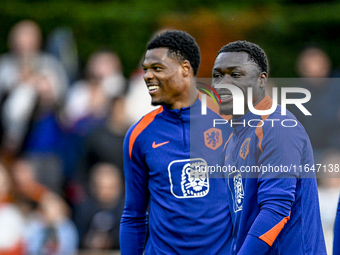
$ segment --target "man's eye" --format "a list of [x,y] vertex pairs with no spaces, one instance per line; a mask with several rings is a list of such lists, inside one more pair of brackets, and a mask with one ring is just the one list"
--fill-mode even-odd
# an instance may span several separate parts
[[233,72],[231,76],[234,77],[240,77],[241,75],[241,74],[237,72]]
[[144,73],[148,72],[147,71],[147,68],[143,68]]
[[153,69],[156,71],[159,71],[163,68],[159,67],[154,67]]
[[214,73],[213,76],[213,78],[217,78],[221,77],[221,74],[217,73]]

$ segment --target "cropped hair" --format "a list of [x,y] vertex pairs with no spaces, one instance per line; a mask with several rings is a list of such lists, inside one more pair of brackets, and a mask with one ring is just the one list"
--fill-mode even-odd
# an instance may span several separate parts
[[261,72],[265,72],[268,73],[269,69],[267,57],[264,51],[256,44],[246,41],[236,41],[228,44],[222,47],[218,53],[217,56],[222,53],[231,52],[247,52],[249,55],[250,60],[254,61],[259,67],[261,71]]
[[193,70],[195,77],[197,74],[200,63],[200,49],[195,40],[192,36],[187,33],[183,31],[177,30],[169,30],[167,31],[155,36],[147,45],[147,50],[158,48],[168,48],[168,56],[174,58],[174,57],[181,61],[188,60]]

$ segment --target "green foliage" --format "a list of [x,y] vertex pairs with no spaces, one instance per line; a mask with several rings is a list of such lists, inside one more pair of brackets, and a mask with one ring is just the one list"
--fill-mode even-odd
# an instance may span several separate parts
[[257,43],[264,48],[269,58],[271,70],[271,76],[278,77],[297,77],[295,69],[296,59],[302,49],[311,44],[317,45],[325,50],[329,54],[335,69],[340,68],[340,51],[337,50],[340,42],[340,34],[337,32],[340,28],[340,17],[338,14],[340,10],[340,4],[332,4],[328,5],[322,4],[301,5],[280,8],[280,15],[275,15],[264,25],[254,28],[246,34],[248,39]]
[[[9,30],[15,23],[23,19],[32,19],[38,22],[42,28],[44,37],[55,28],[62,26],[71,27],[75,35],[80,57],[83,63],[87,61],[90,54],[101,47],[105,47],[116,51],[122,59],[125,75],[129,76],[137,66],[143,54],[147,42],[164,18],[174,13],[184,16],[189,16],[203,9],[208,11],[223,21],[227,22],[244,18],[244,24],[250,23],[243,32],[244,38],[257,43],[266,50],[269,57],[271,68],[271,75],[275,77],[292,77],[296,76],[294,68],[296,58],[300,50],[306,43],[313,42],[317,43],[327,51],[331,56],[334,66],[340,66],[340,52],[336,50],[340,42],[339,28],[340,24],[340,1],[331,1],[308,4],[296,4],[289,0],[266,0],[256,1],[242,0],[232,3],[214,0],[176,0],[158,1],[136,0],[94,0],[90,1],[72,0],[1,0],[0,9],[0,54],[7,50],[7,38]],[[248,23],[246,13],[252,13],[253,15]],[[239,30],[238,26],[231,29]]]

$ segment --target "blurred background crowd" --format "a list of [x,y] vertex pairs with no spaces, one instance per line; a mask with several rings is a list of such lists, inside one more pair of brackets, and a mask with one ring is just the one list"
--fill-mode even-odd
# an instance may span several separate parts
[[[269,59],[271,80],[267,90],[270,95],[272,86],[291,86],[308,88],[313,97],[305,106],[312,113],[313,117],[306,117],[295,107],[290,108],[305,127],[313,145],[316,163],[324,165],[340,164],[340,82],[340,52],[338,48],[340,41],[340,1],[266,0],[253,2],[245,0],[231,5],[218,1],[173,0],[149,3],[141,0],[120,1],[38,0],[2,0],[0,6],[1,31],[0,36],[0,255],[40,254],[45,255],[99,254],[114,254],[119,252],[119,224],[124,204],[124,184],[122,146],[127,129],[153,108],[144,82],[141,61],[148,41],[155,33],[168,29],[180,29],[188,32],[195,37],[201,49],[202,61],[198,77],[203,78],[211,77],[211,71],[216,54],[221,47],[231,41],[244,39],[259,44],[265,51]],[[320,203],[328,251],[332,246],[332,232],[339,197],[340,173],[318,174]]]

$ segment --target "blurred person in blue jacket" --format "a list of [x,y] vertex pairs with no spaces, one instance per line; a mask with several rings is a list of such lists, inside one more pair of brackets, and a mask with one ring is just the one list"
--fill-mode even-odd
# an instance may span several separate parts
[[26,240],[27,254],[32,255],[40,254],[43,255],[77,255],[78,237],[75,225],[70,219],[68,215],[69,214],[67,205],[63,199],[57,195],[49,192],[44,195],[40,202],[39,206],[40,210],[36,212],[28,222],[25,235]]
[[80,239],[80,247],[90,249],[99,249],[103,250],[119,248],[119,233],[120,219],[123,211],[124,203],[124,188],[122,174],[122,170],[111,164],[102,162],[92,166],[88,185],[90,191],[80,204],[74,207],[74,220],[77,227]]

